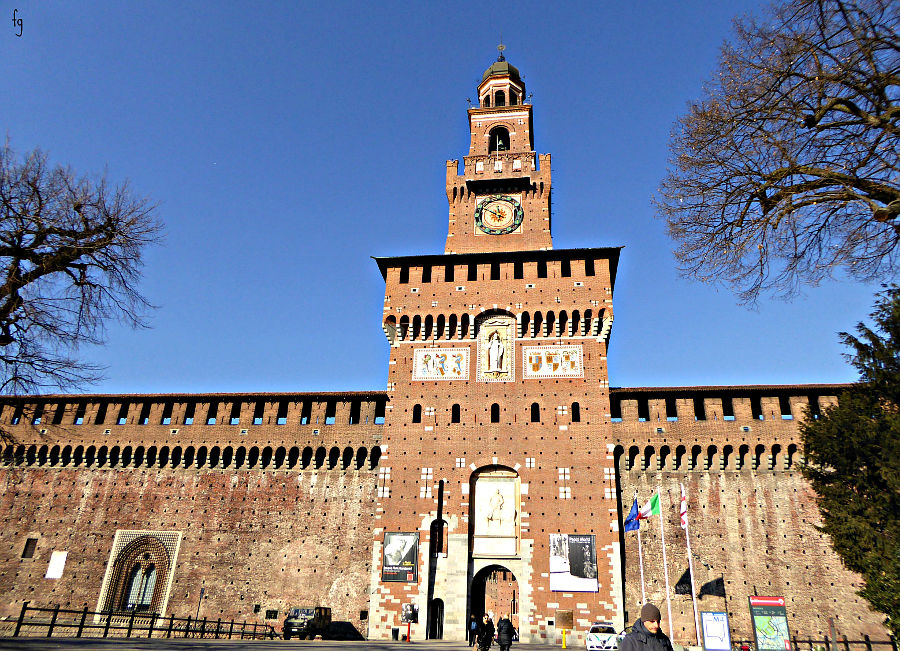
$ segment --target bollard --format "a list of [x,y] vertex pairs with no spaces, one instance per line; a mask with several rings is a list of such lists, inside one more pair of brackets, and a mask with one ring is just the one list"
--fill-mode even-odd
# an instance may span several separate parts
[[566,643],[566,630],[562,628],[562,648],[565,649],[567,648]]

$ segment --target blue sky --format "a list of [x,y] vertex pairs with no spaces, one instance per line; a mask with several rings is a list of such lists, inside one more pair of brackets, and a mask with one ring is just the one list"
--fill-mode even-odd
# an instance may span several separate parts
[[[875,287],[831,280],[790,302],[764,299],[754,311],[738,305],[731,293],[679,277],[662,222],[654,218],[650,200],[666,170],[669,129],[714,71],[719,48],[738,13],[761,11],[762,3],[747,1],[405,3],[341,2],[0,2],[0,128],[19,152],[38,147],[81,172],[103,172],[158,202],[167,233],[164,244],[148,251],[143,290],[157,307],[144,331],[110,326],[108,346],[82,350],[84,357],[108,366],[106,380],[88,390],[102,392],[306,391],[384,389],[389,351],[380,326],[384,282],[370,257],[442,252],[446,235],[445,160],[461,158],[467,149],[466,99],[494,58],[500,33],[534,98],[536,150],[553,155],[554,248],[624,245],[616,288],[609,366],[611,386],[840,382],[855,380],[835,333],[851,328],[869,312]],[[24,22],[21,38],[12,29],[13,8]]]

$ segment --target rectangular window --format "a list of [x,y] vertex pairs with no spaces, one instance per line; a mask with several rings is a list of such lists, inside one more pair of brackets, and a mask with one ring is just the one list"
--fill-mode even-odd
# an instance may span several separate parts
[[765,417],[762,411],[761,402],[761,396],[751,396],[751,408],[752,416],[754,420],[764,420]]
[[527,457],[525,460],[525,464],[526,468],[535,468],[535,458],[531,457]]
[[610,400],[611,422],[622,422],[621,399],[616,397],[611,397]]
[[676,399],[673,397],[665,397],[665,405],[666,415],[667,421],[673,421],[673,422],[678,420]]
[[407,284],[409,281],[409,267],[405,266],[400,266],[399,284]]
[[279,611],[274,609],[267,609],[265,612],[265,619],[269,620],[273,620],[278,619],[278,615]]
[[377,401],[376,406],[374,424],[379,425],[384,424],[385,418],[385,401]]
[[302,405],[301,414],[301,425],[306,425],[310,423],[311,418],[311,414],[312,400],[305,400]]
[[142,406],[138,421],[140,425],[144,425],[148,424],[151,407],[151,403],[149,401],[142,403]]
[[336,410],[336,400],[329,400],[326,404],[325,425],[331,425],[335,424]]
[[638,398],[638,420],[641,422],[646,422],[650,420],[649,413],[649,406],[648,399],[645,397],[641,398]]
[[390,468],[382,466],[379,470],[378,489],[378,497],[390,497]]
[[253,425],[260,425],[263,423],[264,411],[265,406],[263,401],[257,401],[254,408]]
[[32,417],[32,424],[36,425],[41,424],[42,421],[44,405],[42,403],[38,403],[35,407]]
[[445,271],[444,282],[454,282],[454,265],[445,265]]
[[810,413],[813,419],[817,419],[820,417],[821,413],[818,396],[814,394],[810,394],[808,397],[809,407]]
[[522,279],[524,276],[524,267],[522,261],[515,261],[514,264],[514,279]]
[[217,422],[218,401],[210,401],[206,421],[206,425],[215,425]]
[[420,498],[432,498],[433,468],[421,468],[421,480],[422,484],[420,487]]
[[288,402],[285,400],[281,400],[279,404],[276,423],[278,425],[285,425],[287,421],[288,406]]
[[27,538],[26,541],[21,557],[21,558],[25,559],[29,559],[33,558],[38,540],[37,538]]
[[58,404],[53,417],[52,424],[57,425],[63,424],[62,422],[66,407],[66,403],[60,402]]
[[561,261],[561,277],[571,277],[571,265],[570,260],[566,259]]
[[128,413],[130,405],[128,401],[122,403],[119,411],[116,422],[119,425],[123,425],[127,424]]
[[455,460],[456,468],[464,468],[465,466],[465,458],[463,458],[457,457]]
[[173,403],[168,401],[164,403],[161,419],[161,425],[170,425],[172,421]]
[[537,261],[537,274],[538,278],[547,278],[547,265],[546,261]]
[[360,400],[352,400],[351,403],[350,409],[349,424],[354,425],[359,424],[360,420]]
[[422,269],[422,283],[430,283],[431,281],[432,268],[431,265],[424,265]]
[[104,402],[101,402],[98,407],[97,416],[96,414],[95,424],[100,425],[104,424],[106,417],[108,407],[108,403]]
[[47,579],[58,579],[62,577],[63,571],[66,563],[67,551],[54,551],[53,550],[45,577]]
[[490,267],[491,271],[490,270],[491,276],[491,280],[500,280],[500,264],[496,262],[492,262]]
[[585,260],[585,276],[594,276],[595,272],[594,259],[590,258]]
[[468,270],[467,281],[477,281],[478,279],[477,273],[478,265],[471,262],[468,266]]
[[693,400],[695,419],[699,421],[706,420],[705,403],[704,399],[701,397],[694,397]]
[[722,397],[723,420],[730,421],[736,420],[735,419],[732,400],[731,397]]
[[196,405],[192,402],[187,403],[184,416],[184,425],[192,425],[194,420]]
[[80,402],[77,407],[74,419],[74,425],[79,425],[83,424],[86,413],[86,402]]
[[791,409],[790,400],[789,396],[783,395],[779,397],[779,406],[781,414],[781,418],[784,420],[792,420],[793,417]]
[[236,400],[232,405],[229,422],[230,422],[230,425],[240,425],[240,420],[241,402]]

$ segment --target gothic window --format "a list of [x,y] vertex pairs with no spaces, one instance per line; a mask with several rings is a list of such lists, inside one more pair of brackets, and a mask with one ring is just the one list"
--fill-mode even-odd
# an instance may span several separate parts
[[159,612],[163,605],[165,577],[169,574],[170,562],[169,553],[164,545],[156,536],[146,535],[137,538],[126,545],[114,558],[109,587],[106,593],[104,610],[118,612],[126,611],[149,612]]
[[140,563],[136,563],[131,571],[121,610],[129,611],[133,610],[138,612],[149,611],[152,603],[153,592],[155,587],[157,573],[155,567],[152,563],[144,569]]
[[510,143],[509,133],[507,129],[503,127],[496,127],[490,131],[490,146],[489,153],[493,153],[503,151],[509,151]]

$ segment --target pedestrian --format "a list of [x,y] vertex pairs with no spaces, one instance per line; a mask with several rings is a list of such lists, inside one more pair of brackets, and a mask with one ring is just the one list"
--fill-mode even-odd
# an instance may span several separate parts
[[500,651],[509,651],[513,640],[514,632],[514,627],[507,613],[503,613],[498,621],[497,626],[498,640]]
[[640,618],[633,624],[631,633],[627,634],[619,644],[619,651],[674,651],[669,639],[660,628],[661,613],[655,605],[647,603],[642,607]]
[[480,651],[487,651],[492,644],[495,632],[495,628],[489,615],[485,614],[482,622],[478,630],[478,641]]
[[479,627],[478,622],[474,614],[473,613],[470,617],[468,636],[469,636],[469,646],[471,647],[475,645],[477,640]]

